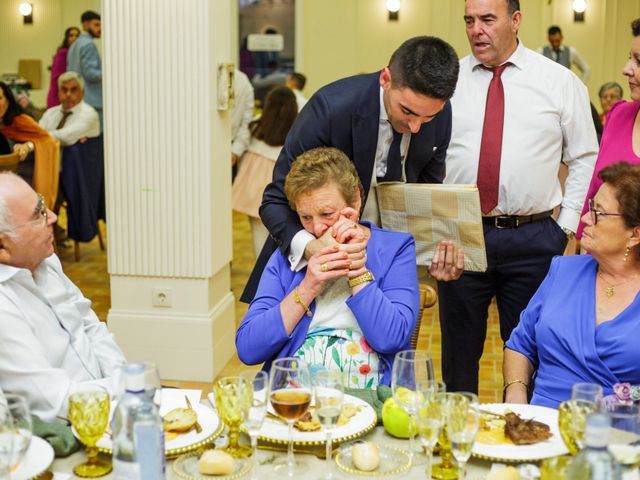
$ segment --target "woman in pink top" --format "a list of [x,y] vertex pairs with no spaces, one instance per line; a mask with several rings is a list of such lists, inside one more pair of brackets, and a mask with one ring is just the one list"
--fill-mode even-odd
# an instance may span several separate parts
[[81,31],[76,27],[68,27],[65,31],[64,40],[54,56],[51,68],[51,79],[47,99],[47,109],[60,104],[58,97],[58,84],[57,86],[58,77],[67,70],[67,54],[68,50],[78,37]]
[[[629,59],[624,66],[622,73],[628,78],[631,102],[620,101],[614,105],[608,113],[601,142],[600,149],[594,172],[582,212],[583,216],[588,209],[588,200],[594,196],[602,184],[597,174],[604,168],[619,161],[626,161],[633,164],[640,164],[640,28],[640,17],[632,22],[631,26],[634,37],[631,44]],[[576,236],[581,237],[584,224],[581,223]]]

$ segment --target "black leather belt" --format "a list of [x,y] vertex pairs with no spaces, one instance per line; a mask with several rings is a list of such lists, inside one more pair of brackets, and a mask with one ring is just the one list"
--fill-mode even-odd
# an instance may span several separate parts
[[493,226],[500,229],[511,228],[517,228],[523,225],[534,222],[546,219],[554,212],[550,210],[545,212],[529,215],[520,216],[516,215],[502,215],[486,217],[483,217],[483,224]]

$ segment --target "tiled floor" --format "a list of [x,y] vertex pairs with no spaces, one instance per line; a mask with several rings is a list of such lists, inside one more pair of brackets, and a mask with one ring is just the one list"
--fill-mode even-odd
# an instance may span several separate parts
[[[109,281],[106,262],[106,252],[100,251],[97,239],[80,247],[81,257],[80,262],[74,262],[73,247],[59,252],[66,273],[80,288],[87,297],[93,301],[93,307],[101,320],[105,320],[110,306]],[[480,379],[480,399],[484,402],[501,402],[502,369],[502,342],[500,338],[495,303],[490,308],[488,333],[481,362]],[[246,216],[234,213],[233,219],[234,231],[234,255],[231,271],[231,284],[236,300],[240,295],[250,273],[254,260],[249,224]],[[440,362],[441,358],[440,343],[439,317],[436,306],[425,312],[420,333],[419,346],[427,348],[433,359],[437,376],[440,377]],[[235,356],[221,372],[220,377],[250,368],[243,365]],[[168,380],[164,383],[211,390],[211,383],[183,382],[172,382]],[[236,322],[240,321],[248,306],[236,301]],[[106,232],[103,227],[103,236],[106,242]]]

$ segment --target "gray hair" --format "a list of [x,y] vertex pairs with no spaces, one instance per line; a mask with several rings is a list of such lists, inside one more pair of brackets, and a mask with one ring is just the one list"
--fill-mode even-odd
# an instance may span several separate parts
[[[13,238],[17,237],[13,229],[13,223],[11,220],[12,215],[7,206],[5,197],[2,195],[0,195],[0,233],[4,233]],[[12,172],[7,171],[3,172],[0,172],[0,180],[4,177],[20,177]]]
[[68,71],[58,76],[58,88],[60,88],[63,83],[76,80],[80,86],[81,90],[85,91],[84,90],[84,80],[82,76],[78,73],[73,71]]
[[621,86],[616,82],[606,82],[600,87],[599,92],[599,98],[603,96],[604,92],[610,89],[616,89],[621,99],[623,96],[623,90]]

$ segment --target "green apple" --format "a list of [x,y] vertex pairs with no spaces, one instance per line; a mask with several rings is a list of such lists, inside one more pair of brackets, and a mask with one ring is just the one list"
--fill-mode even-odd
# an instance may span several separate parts
[[[387,432],[391,435],[398,438],[409,438],[409,423],[410,419],[406,411],[399,406],[392,396],[385,401],[382,410],[382,419],[383,425]],[[415,434],[417,431],[415,422],[414,421],[413,429]]]

